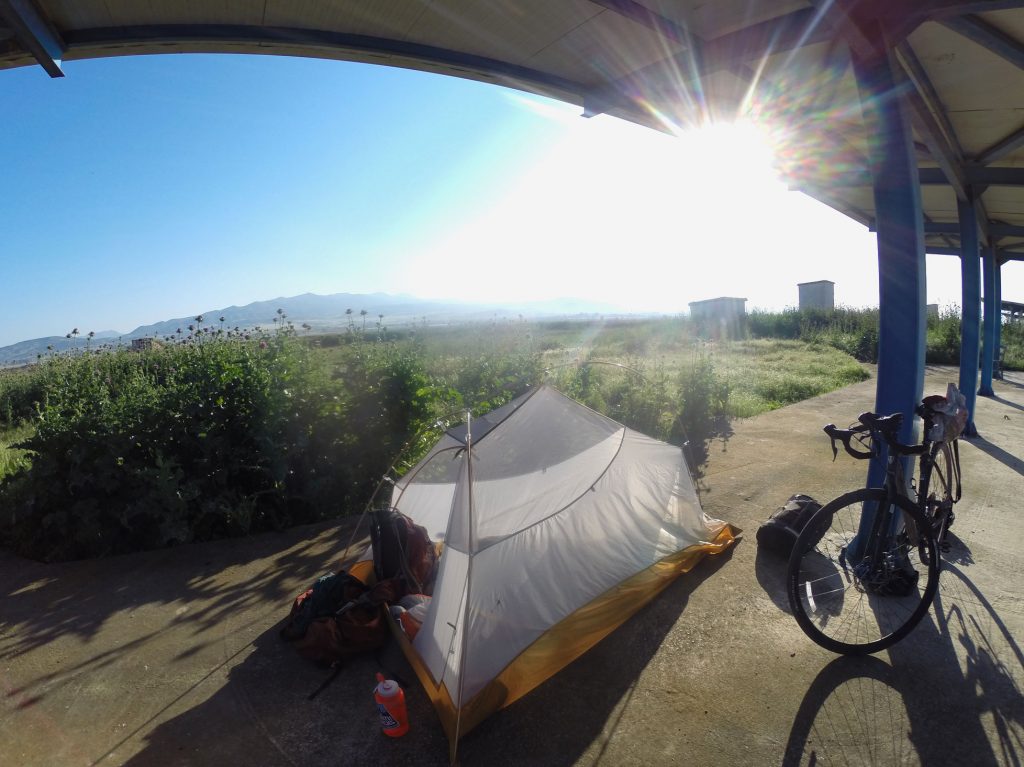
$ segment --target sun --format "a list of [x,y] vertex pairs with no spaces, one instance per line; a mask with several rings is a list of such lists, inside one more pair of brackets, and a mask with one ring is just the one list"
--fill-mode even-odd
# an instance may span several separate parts
[[559,109],[560,141],[502,184],[504,192],[488,206],[407,264],[403,290],[417,295],[505,302],[543,300],[568,296],[590,298],[630,311],[679,312],[696,292],[725,291],[745,269],[736,260],[751,256],[744,240],[766,227],[777,227],[777,203],[786,190],[775,174],[769,142],[753,123],[715,124],[671,135],[606,116],[566,121]]

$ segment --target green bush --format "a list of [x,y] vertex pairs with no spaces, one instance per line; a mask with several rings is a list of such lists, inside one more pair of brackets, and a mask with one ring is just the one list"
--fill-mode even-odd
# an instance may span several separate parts
[[1004,369],[1011,370],[1024,370],[1024,323],[1003,324],[1000,330],[1000,342],[1004,349],[1003,358]]
[[706,462],[709,442],[727,426],[730,387],[727,381],[717,374],[712,355],[698,348],[695,352],[690,369],[683,369],[679,376],[680,410],[673,427],[673,441],[677,444],[689,441],[691,463],[695,469]]
[[0,371],[0,428],[12,428],[34,416],[38,405],[43,400],[44,377],[38,365],[28,369]]
[[929,316],[927,328],[926,351],[926,361],[935,364],[959,365],[960,359],[961,335],[961,319],[958,307],[950,307],[943,310],[939,316]]
[[850,355],[862,362],[877,362],[879,313],[877,309],[855,309],[841,307],[833,309],[788,309],[781,312],[771,312],[756,310],[751,313],[748,325],[754,338],[799,339],[811,343],[825,343]]
[[[28,453],[6,447],[6,477],[0,476],[0,539],[32,557],[51,559],[93,556],[276,528],[362,510],[386,472],[403,472],[430,448],[444,424],[500,406],[540,380],[551,380],[564,392],[632,428],[678,445],[689,439],[691,465],[699,471],[711,440],[728,434],[728,417],[751,415],[864,378],[866,370],[823,340],[825,330],[843,338],[867,332],[855,315],[839,313],[829,320],[792,314],[781,320],[815,336],[817,342],[761,340],[697,343],[684,317],[637,321],[564,322],[547,329],[519,320],[387,335],[387,341],[355,333],[297,339],[288,328],[268,336],[196,334],[192,340],[142,352],[115,351],[51,359],[31,370],[23,381],[4,389],[28,419],[12,433]],[[566,359],[592,356],[590,364],[565,366]],[[561,351],[544,352],[549,340]]]
[[310,357],[309,348],[286,332],[261,338],[183,344],[137,354],[126,351],[51,360],[43,365],[45,388],[35,433],[22,443],[32,463],[0,486],[0,501],[14,511],[5,535],[21,552],[44,560],[101,555],[278,528],[338,514],[364,504],[402,442],[430,416],[433,393],[416,357],[382,345],[361,345],[341,377],[332,377]]

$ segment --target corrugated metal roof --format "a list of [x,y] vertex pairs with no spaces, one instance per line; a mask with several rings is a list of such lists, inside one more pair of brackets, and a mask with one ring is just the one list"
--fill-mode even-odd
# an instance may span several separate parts
[[977,193],[989,233],[1005,254],[1024,253],[1024,0],[886,0],[715,0],[488,0],[382,0],[297,2],[261,0],[0,0],[0,68],[39,64],[59,76],[59,61],[105,56],[165,52],[233,52],[299,55],[393,65],[492,82],[576,103],[590,114],[605,112],[664,130],[744,115],[755,118],[776,137],[779,169],[792,185],[870,226],[875,216],[868,154],[871,134],[864,124],[849,50],[871,44],[857,18],[880,20],[894,44],[914,125],[929,250],[957,248],[957,193]]

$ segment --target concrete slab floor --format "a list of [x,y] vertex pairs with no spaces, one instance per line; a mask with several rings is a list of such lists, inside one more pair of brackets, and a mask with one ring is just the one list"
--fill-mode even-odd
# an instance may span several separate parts
[[[481,724],[460,745],[460,762],[467,765],[998,765],[1024,762],[1024,619],[1021,497],[1024,489],[1024,375],[1011,373],[995,383],[996,397],[978,399],[978,438],[963,442],[964,496],[935,607],[916,632],[888,652],[861,659],[839,658],[809,642],[789,614],[783,587],[784,562],[758,552],[753,532],[791,493],[804,492],[823,501],[864,482],[864,464],[842,456],[834,463],[821,426],[831,421],[844,426],[873,405],[874,380],[733,424],[731,436],[713,443],[701,489],[707,512],[744,528],[747,535],[728,556],[706,560],[597,647],[525,698]],[[308,701],[327,673],[301,659],[276,636],[292,596],[340,560],[348,528],[322,524],[276,534],[95,561],[42,565],[0,551],[0,765],[446,765],[447,744],[425,695],[396,647],[350,661],[331,685]],[[407,690],[412,730],[394,742],[380,734],[371,694],[375,671],[384,666],[412,683]],[[955,369],[928,369],[926,392],[943,392]]]

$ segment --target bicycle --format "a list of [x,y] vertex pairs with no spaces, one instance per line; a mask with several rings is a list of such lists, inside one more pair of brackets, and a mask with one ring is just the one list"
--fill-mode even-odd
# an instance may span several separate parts
[[[790,605],[801,629],[818,645],[841,654],[870,654],[886,648],[906,637],[927,613],[937,589],[941,563],[939,551],[948,549],[946,534],[954,518],[953,507],[961,495],[958,437],[967,419],[961,396],[952,386],[946,397],[927,397],[914,411],[925,420],[924,436],[920,444],[904,445],[897,440],[904,414],[882,415],[864,412],[854,426],[843,431],[830,424],[823,429],[831,440],[834,459],[838,454],[837,441],[856,459],[871,459],[885,446],[887,456],[884,486],[863,488],[841,495],[817,511],[808,521],[795,542],[789,562],[787,588]],[[920,468],[913,499],[907,490],[902,458],[919,457]],[[857,449],[850,444],[855,441],[866,450]],[[945,404],[952,400],[958,408]]]

